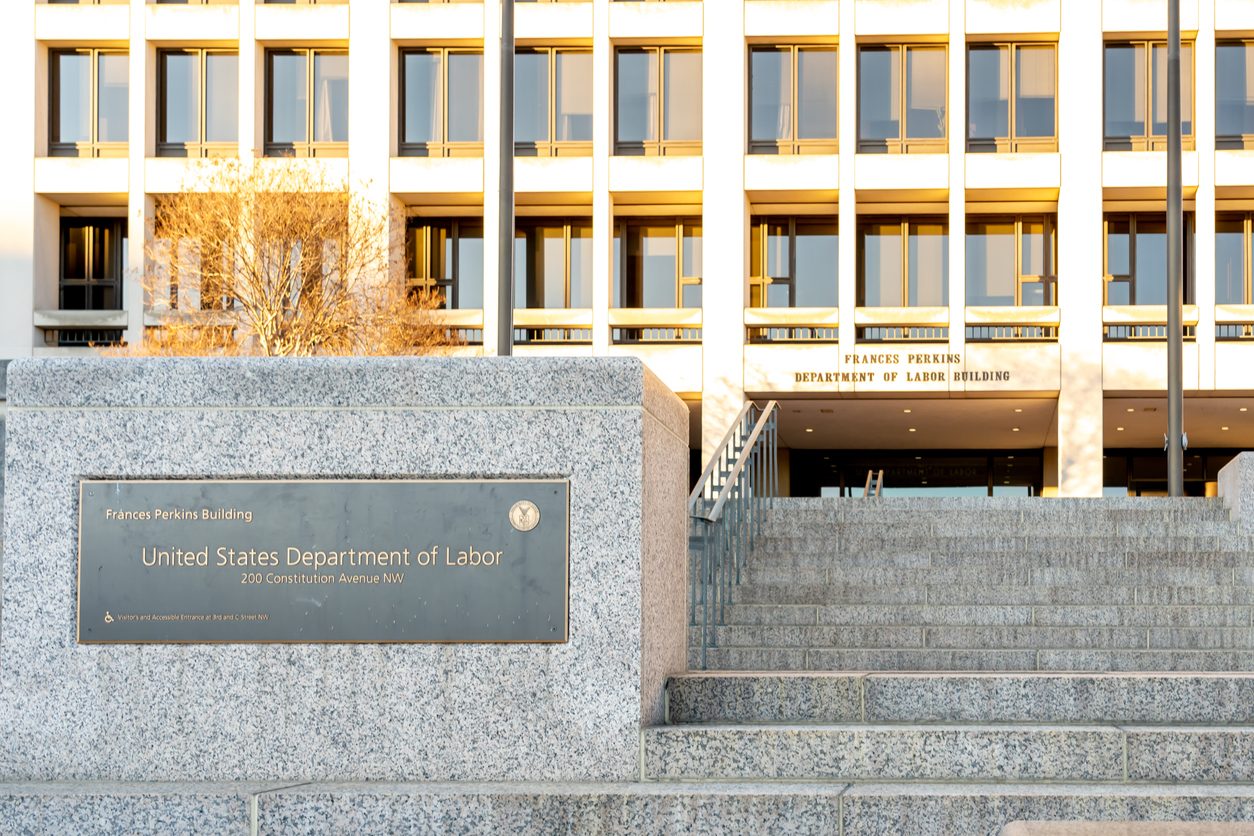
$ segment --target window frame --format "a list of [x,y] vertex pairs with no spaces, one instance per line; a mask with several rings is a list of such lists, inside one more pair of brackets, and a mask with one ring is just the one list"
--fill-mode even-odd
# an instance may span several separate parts
[[[916,153],[947,153],[951,126],[951,104],[949,97],[950,71],[948,57],[949,43],[906,42],[858,44],[857,69],[859,77],[856,114],[858,135],[857,153],[882,153],[893,154]],[[862,139],[861,132],[862,94],[860,81],[862,72],[861,57],[863,50],[868,48],[877,49],[891,49],[899,54],[899,110],[898,114],[899,134],[896,139]],[[945,136],[937,138],[909,138],[908,111],[908,50],[917,48],[940,49],[944,52],[945,77],[944,81],[945,99]]]
[[[791,44],[749,44],[747,104],[748,123],[746,129],[748,154],[798,155],[803,154],[835,154],[839,152],[839,127],[840,113],[839,90],[839,46],[834,43],[795,43]],[[791,112],[790,139],[762,140],[752,140],[753,97],[752,72],[754,52],[780,52],[789,51],[791,74],[791,100],[789,104]],[[836,106],[836,121],[833,138],[798,139],[799,109],[799,53],[806,50],[815,51],[833,51],[836,55],[837,76],[832,80],[835,86]]]
[[446,228],[451,242],[451,278],[447,279],[429,276],[430,260],[421,266],[421,270],[407,258],[404,281],[406,291],[413,289],[421,291],[438,291],[442,293],[440,310],[462,310],[460,303],[462,281],[460,259],[460,243],[463,226],[478,228],[480,241],[485,236],[484,224],[482,218],[460,217],[443,218],[414,216],[407,219],[405,247],[408,252],[408,234],[415,229],[424,237],[424,252],[431,253],[432,229],[437,227]]
[[[1217,75],[1215,89],[1216,134],[1215,141],[1217,150],[1233,150],[1254,149],[1254,133],[1232,134],[1219,134],[1218,129],[1218,116],[1220,104],[1219,91],[1220,80]],[[1216,67],[1218,63],[1218,50],[1223,47],[1231,47],[1238,46],[1246,48],[1248,57],[1254,57],[1254,39],[1248,38],[1225,38],[1216,40],[1215,46],[1216,52]]]
[[[1103,281],[1103,306],[1113,306],[1109,299],[1109,286],[1115,282],[1126,282],[1128,287],[1129,306],[1162,304],[1154,302],[1140,302],[1136,301],[1137,269],[1136,226],[1138,219],[1157,222],[1160,216],[1165,224],[1165,213],[1129,211],[1125,212],[1103,212],[1102,227]],[[1184,304],[1193,304],[1194,289],[1193,262],[1195,245],[1194,240],[1193,213],[1188,211],[1183,213],[1182,244],[1182,295]],[[1127,219],[1129,226],[1128,273],[1115,275],[1109,270],[1109,226],[1112,220]],[[1124,307],[1120,303],[1114,307]]]
[[[971,236],[971,224],[1014,223],[1014,256],[1015,274],[1014,278],[1015,296],[1012,307],[1021,308],[1054,307],[1058,305],[1057,246],[1057,217],[1052,213],[1032,214],[1011,214],[967,215],[965,237]],[[1023,272],[1023,226],[1025,222],[1035,222],[1039,220],[1043,223],[1043,235],[1047,244],[1043,254],[1043,274],[1027,274]],[[1040,284],[1044,287],[1046,301],[1041,305],[1023,305],[1023,288],[1024,284]],[[967,307],[1001,307],[997,306],[970,305],[968,300]],[[965,250],[967,242],[964,236],[964,261],[967,261]],[[964,288],[969,291],[966,283],[967,279],[964,275]]]
[[[771,308],[768,289],[775,284],[786,284],[788,288],[789,304],[785,306],[774,306],[774,309],[791,310],[799,309],[796,303],[797,294],[796,243],[798,222],[812,221],[832,224],[835,228],[839,247],[839,220],[837,215],[795,215],[752,215],[750,221],[750,237],[757,237],[761,264],[750,263],[749,268],[749,307],[756,309]],[[787,222],[789,250],[787,279],[767,275],[766,269],[760,269],[767,261],[769,226]],[[832,271],[833,290],[839,295],[838,263]],[[830,306],[822,306],[820,310],[834,309],[839,306],[835,304]],[[753,304],[755,290],[761,304]],[[750,241],[750,253],[754,246]]]
[[[695,228],[701,229],[701,241],[704,248],[704,225],[702,216],[667,216],[663,217],[641,216],[618,218],[614,223],[615,238],[621,242],[617,256],[619,260],[617,295],[612,290],[611,309],[645,310],[688,310],[701,308],[688,308],[683,305],[684,287],[700,287],[704,302],[703,276],[685,276],[683,267],[685,231]],[[674,282],[675,303],[672,307],[652,308],[628,303],[628,289],[630,278],[628,272],[630,262],[629,243],[629,231],[632,226],[664,226],[673,227],[676,246],[676,262]],[[640,295],[643,300],[643,283],[640,288]],[[702,258],[702,273],[704,273],[704,259]]]
[[[1151,38],[1134,38],[1130,39],[1112,38],[1103,40],[1102,51],[1102,95],[1103,151],[1165,151],[1167,147],[1167,136],[1153,134],[1153,101],[1155,94],[1153,82],[1154,46],[1166,46],[1166,40]],[[1106,134],[1107,116],[1105,109],[1107,91],[1106,54],[1110,46],[1143,46],[1145,50],[1145,63],[1143,69],[1145,73],[1145,134],[1137,136],[1110,136]],[[1182,150],[1195,150],[1195,141],[1197,100],[1196,95],[1196,40],[1182,40],[1182,46],[1189,45],[1193,63],[1189,70],[1192,110],[1188,120],[1193,127],[1190,133],[1181,132]]]
[[[129,139],[124,141],[99,141],[99,60],[102,55],[122,55],[127,57],[129,74],[129,50],[124,48],[68,47],[48,49],[48,157],[61,157],[117,158],[128,156]],[[61,79],[58,58],[63,55],[89,55],[90,139],[85,141],[60,142],[53,139],[59,132],[59,122]],[[128,75],[128,121],[130,117],[130,88]]]
[[[1221,305],[1228,304],[1254,304],[1254,252],[1250,249],[1254,241],[1254,212],[1244,211],[1218,211],[1216,215],[1216,229],[1221,220],[1232,221],[1242,221],[1242,250],[1243,274],[1242,278],[1243,296],[1243,302],[1216,302]],[[1219,275],[1216,269],[1216,289],[1215,297],[1218,298],[1218,285]]]
[[[703,140],[669,140],[662,138],[665,131],[666,89],[666,65],[665,56],[669,53],[696,53],[702,62],[702,78],[704,79],[704,52],[700,46],[680,45],[670,46],[624,45],[614,48],[614,84],[612,94],[613,132],[614,142],[613,155],[618,156],[700,156],[703,152]],[[657,56],[658,90],[655,117],[659,135],[654,140],[626,141],[619,139],[619,121],[620,79],[618,58],[622,53],[652,53]],[[698,92],[698,105],[703,101],[704,89]]]
[[[398,56],[398,90],[397,147],[399,156],[436,157],[482,157],[484,153],[484,143],[482,139],[475,141],[449,141],[448,136],[448,109],[449,56],[455,54],[467,54],[478,55],[482,64],[484,60],[484,50],[480,47],[407,46],[400,48]],[[406,79],[405,56],[412,54],[437,54],[440,58],[440,71],[439,86],[441,99],[440,114],[440,140],[428,142],[410,142],[405,139]],[[484,86],[481,80],[479,99],[480,114],[482,123],[484,101]]]
[[[945,283],[942,289],[946,302],[940,306],[922,305],[910,305],[910,261],[909,238],[912,227],[919,224],[939,224],[943,226],[948,245],[952,247],[952,242],[948,242],[950,234],[948,214],[910,214],[880,216],[870,215],[859,218],[855,244],[856,248],[856,308],[912,309],[917,308],[942,307],[948,304],[952,276],[948,276],[948,263],[944,263]],[[864,241],[864,229],[869,226],[892,226],[895,222],[900,227],[901,255],[901,297],[903,304],[899,306],[866,305],[866,249]]]
[[[264,57],[264,94],[263,109],[264,135],[263,152],[265,157],[294,157],[299,158],[322,157],[346,157],[348,152],[348,141],[314,141],[315,103],[314,61],[317,55],[349,55],[345,48],[316,46],[312,47],[266,47]],[[277,55],[303,55],[306,61],[305,70],[306,103],[305,114],[305,131],[306,139],[302,142],[273,142],[273,57]]]
[[[1058,152],[1059,85],[1058,46],[1054,41],[1000,41],[968,42],[965,71],[967,80],[965,95],[966,112],[970,114],[971,90],[971,53],[975,50],[994,48],[1007,48],[1009,52],[1009,88],[1007,137],[971,138],[970,118],[967,119],[967,153],[1021,153],[1028,152],[1045,153]],[[1054,78],[1053,113],[1054,133],[1052,137],[1016,137],[1018,98],[1018,75],[1017,52],[1020,47],[1038,47],[1048,46],[1053,48],[1053,72]]]
[[[61,216],[59,227],[58,250],[58,310],[124,310],[124,283],[125,262],[123,241],[127,239],[127,219],[117,217],[73,217]],[[81,279],[67,279],[65,275],[65,252],[69,230],[73,227],[82,227],[85,231],[85,248],[89,255],[94,249],[92,241],[100,228],[110,227],[117,236],[117,246],[109,258],[115,275],[110,278],[102,278],[94,275],[96,264],[89,256],[86,261],[86,276]],[[108,286],[113,288],[117,306],[113,308],[95,308],[90,306],[91,288]],[[65,290],[67,286],[85,288],[87,306],[83,308],[65,308]]]
[[[239,54],[237,50],[213,48],[184,47],[158,48],[156,65],[157,69],[156,136],[156,157],[218,158],[235,156],[238,152],[238,114],[236,118],[237,141],[209,141],[205,139],[207,116],[206,110],[208,77],[207,68],[209,55],[234,55],[237,61],[237,81]],[[198,139],[193,142],[171,142],[163,139],[167,102],[167,81],[164,59],[170,54],[196,55],[199,67],[198,104],[197,110],[198,126]],[[236,105],[238,111],[238,86],[237,82]]]
[[[557,56],[562,53],[592,55],[592,49],[587,47],[545,46],[523,46],[515,49],[515,61],[520,54],[546,54],[547,60],[548,107],[547,119],[549,140],[541,142],[515,142],[514,156],[543,157],[592,156],[593,140],[557,140]],[[547,0],[547,2],[566,2],[569,0]],[[518,70],[515,66],[515,79]]]
[[[563,238],[564,301],[562,306],[552,307],[533,307],[525,303],[520,305],[516,297],[513,301],[516,310],[578,310],[591,309],[591,298],[587,307],[573,308],[571,304],[572,292],[572,260],[571,256],[572,228],[585,226],[591,234],[592,226],[592,218],[588,216],[571,216],[562,218],[542,217],[524,217],[515,219],[515,247],[520,237],[520,233],[525,234],[528,229],[549,228],[562,227]],[[523,288],[525,296],[531,288],[524,283]],[[595,268],[590,281],[595,281]],[[586,239],[591,241],[591,235]]]

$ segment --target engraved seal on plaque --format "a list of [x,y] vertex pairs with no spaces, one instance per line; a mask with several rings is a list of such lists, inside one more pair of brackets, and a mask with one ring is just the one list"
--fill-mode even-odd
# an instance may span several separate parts
[[535,528],[540,520],[540,512],[538,507],[532,502],[528,500],[521,500],[513,504],[508,513],[508,517],[513,528],[521,532],[528,532]]

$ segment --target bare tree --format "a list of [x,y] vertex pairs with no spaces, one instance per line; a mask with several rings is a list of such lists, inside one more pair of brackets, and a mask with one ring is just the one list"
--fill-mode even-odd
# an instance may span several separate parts
[[145,288],[151,308],[161,312],[159,327],[149,329],[142,344],[126,349],[133,354],[254,354],[274,356],[415,354],[435,352],[459,342],[436,312],[443,302],[438,292],[405,286],[404,248],[389,231],[404,227],[391,222],[387,212],[328,176],[321,167],[283,162],[220,161],[198,170],[180,192],[157,196],[146,252]]

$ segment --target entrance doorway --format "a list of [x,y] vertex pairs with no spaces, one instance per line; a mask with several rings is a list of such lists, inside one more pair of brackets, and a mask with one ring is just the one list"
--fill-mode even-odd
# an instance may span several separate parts
[[816,450],[793,449],[790,453],[790,486],[792,496],[862,496],[868,471],[884,471],[883,496],[1039,496],[1043,485],[1043,451],[1039,449],[990,451]]

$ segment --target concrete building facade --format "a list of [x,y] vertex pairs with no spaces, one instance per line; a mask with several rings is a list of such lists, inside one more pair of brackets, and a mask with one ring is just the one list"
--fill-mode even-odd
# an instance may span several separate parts
[[[1165,418],[1165,3],[1157,0],[739,0],[564,0],[517,3],[516,354],[638,355],[693,407],[692,448],[713,450],[746,398],[779,400],[793,493],[852,492],[868,469],[887,468],[889,488],[1072,495],[1161,491]],[[164,315],[141,286],[145,255],[138,236],[150,221],[154,196],[177,190],[213,156],[323,167],[389,209],[411,247],[410,282],[442,289],[466,353],[496,353],[500,11],[499,2],[260,2],[20,2],[11,3],[0,38],[11,82],[2,94],[11,128],[0,135],[5,191],[0,200],[0,358],[92,351],[100,343],[140,340]],[[1206,493],[1232,452],[1254,443],[1254,149],[1254,1],[1183,0],[1187,287],[1185,371],[1189,490]]]

